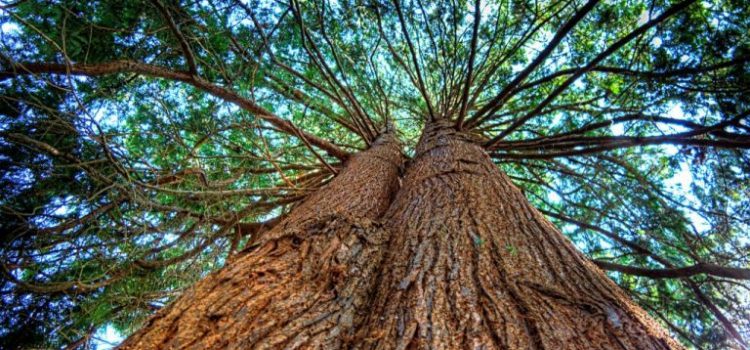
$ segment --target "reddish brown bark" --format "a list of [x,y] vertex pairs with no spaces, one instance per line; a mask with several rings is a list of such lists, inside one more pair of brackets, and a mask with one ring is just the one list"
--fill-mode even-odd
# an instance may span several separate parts
[[671,349],[680,348],[643,310],[633,304],[623,292],[600,270],[590,262],[528,202],[507,176],[501,173],[482,149],[452,128],[453,123],[442,121],[428,126],[417,147],[415,158],[407,168],[403,186],[385,217],[392,235],[368,319],[358,333],[356,349]]
[[[454,122],[440,121],[427,126],[395,200],[390,203],[398,185],[398,172],[402,159],[394,139],[378,140],[371,149],[352,158],[338,177],[306,201],[263,237],[256,249],[227,264],[225,268],[203,280],[124,343],[121,349],[274,349],[279,348],[356,349],[676,349],[681,347],[562,235],[528,201],[476,143],[454,129]],[[384,229],[374,221],[386,211]]]
[[403,161],[398,142],[391,136],[383,136],[372,147],[349,160],[344,169],[329,185],[314,193],[277,226],[263,235],[256,248],[228,263],[226,267],[202,280],[171,305],[157,314],[138,332],[125,341],[119,349],[223,349],[342,348],[351,340],[356,324],[366,316],[360,313],[369,300],[386,238],[384,232],[374,220],[386,211],[398,187],[399,169]]

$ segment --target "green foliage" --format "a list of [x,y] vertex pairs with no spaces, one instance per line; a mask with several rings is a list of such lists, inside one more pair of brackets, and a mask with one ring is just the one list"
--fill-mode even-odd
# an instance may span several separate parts
[[[233,92],[305,132],[352,154],[366,147],[392,121],[410,157],[431,109],[436,116],[457,119],[472,49],[474,2],[461,1],[253,1],[162,2],[166,15],[151,1],[62,1],[28,0],[7,5],[0,14],[0,253],[4,268],[1,275],[0,348],[60,347],[71,344],[94,348],[93,334],[109,325],[127,335],[187,287],[215,269],[255,238],[241,229],[242,224],[261,222],[287,213],[305,195],[324,185],[343,162],[309,141],[197,82],[196,78]],[[492,112],[465,129],[481,141],[491,140],[528,113],[529,119],[487,150],[496,163],[589,257],[623,265],[657,269],[706,263],[743,268],[750,267],[750,140],[747,112],[750,107],[750,7],[742,0],[700,0],[626,43],[578,78],[541,110],[532,112],[572,75],[616,42],[678,2],[662,0],[616,1],[599,2]],[[467,124],[530,64],[584,2],[507,0],[481,2],[473,75],[468,92]],[[745,339],[750,339],[748,282],[701,274],[687,278],[655,279],[613,271],[610,276],[689,347],[721,349],[736,344],[726,325],[696,297],[696,289],[717,306]],[[129,60],[190,77],[180,79],[126,68],[110,74],[77,73],[71,68]],[[62,64],[64,70],[39,69],[34,63]],[[652,138],[685,134],[691,136],[657,142]],[[196,66],[194,73],[188,63],[191,54]]]

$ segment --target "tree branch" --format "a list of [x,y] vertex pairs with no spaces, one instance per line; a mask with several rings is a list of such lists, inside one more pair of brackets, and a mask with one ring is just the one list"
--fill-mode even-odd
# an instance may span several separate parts
[[477,49],[478,34],[481,18],[481,14],[480,10],[481,2],[480,0],[476,0],[474,6],[474,21],[470,48],[470,52],[466,78],[461,98],[461,103],[458,118],[456,124],[456,128],[460,130],[463,126],[463,122],[468,106],[469,91],[471,87],[473,78],[474,63]]
[[181,49],[186,60],[191,74],[197,75],[197,68],[194,56],[189,44],[171,15],[166,7],[158,0],[151,0],[151,1],[163,16],[167,22],[168,26],[180,43]]
[[[647,79],[665,79],[691,75],[705,73],[742,64],[746,62],[750,61],[750,55],[743,55],[734,59],[708,66],[688,67],[664,71],[646,71],[632,70],[624,68],[608,66],[602,66],[596,67],[590,70],[592,72],[599,72],[646,78]],[[559,77],[573,74],[580,68],[568,68],[548,75],[523,85],[514,91],[514,93],[519,91],[528,89],[551,81]]]
[[658,279],[667,278],[677,278],[690,277],[695,275],[704,274],[735,279],[740,279],[745,280],[750,279],[750,269],[726,267],[710,263],[700,263],[685,267],[673,268],[653,269],[630,266],[622,265],[601,260],[592,260],[596,265],[605,270],[621,272],[626,274]]
[[[650,250],[636,243],[620,237],[614,233],[584,222],[579,221],[561,214],[543,210],[539,210],[544,214],[576,225],[585,228],[598,232],[628,247],[635,252],[648,256],[669,269],[675,268],[672,263],[666,259],[657,255]],[[713,315],[717,318],[724,328],[739,344],[743,346],[747,344],[731,322],[722,312],[700,289],[697,284],[685,276],[682,280],[694,293],[700,302],[710,310]]]
[[397,0],[393,0],[395,7],[404,36],[411,55],[412,61],[415,67],[416,76],[418,83],[418,88],[424,99],[431,119],[436,120],[437,119],[427,90],[424,82],[414,46],[410,38],[406,24],[399,1]]
[[520,127],[540,112],[571,85],[582,75],[594,68],[602,61],[617,51],[629,42],[677,13],[685,9],[697,0],[684,0],[670,7],[660,15],[644,24],[633,31],[610,46],[585,66],[580,68],[574,73],[562,84],[555,89],[547,98],[537,105],[535,109],[515,121],[507,128],[491,140],[484,145],[489,148]]
[[583,7],[574,14],[557,32],[548,44],[536,58],[507,85],[488,103],[480,110],[476,113],[468,123],[469,127],[480,124],[485,120],[484,115],[491,115],[501,108],[504,101],[510,96],[511,92],[515,89],[545,60],[577,24],[592,10],[599,0],[589,0]]
[[94,64],[73,64],[69,65],[53,63],[26,63],[13,65],[12,70],[0,71],[0,81],[16,76],[23,75],[46,73],[55,74],[67,74],[89,76],[99,76],[129,72],[187,83],[214,96],[235,104],[247,111],[268,122],[287,134],[299,137],[303,137],[311,144],[327,152],[330,156],[343,160],[348,158],[349,154],[330,142],[326,140],[300,130],[290,122],[279,117],[259,106],[253,101],[243,97],[231,90],[185,72],[175,71],[163,67],[130,60],[119,60],[110,62]]

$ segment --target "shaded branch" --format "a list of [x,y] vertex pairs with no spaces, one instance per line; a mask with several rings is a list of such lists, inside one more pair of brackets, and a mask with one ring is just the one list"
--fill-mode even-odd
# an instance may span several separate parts
[[[645,255],[653,259],[667,268],[674,269],[674,265],[668,260],[654,253],[650,250],[636,243],[623,238],[610,231],[605,230],[601,228],[572,218],[561,214],[539,209],[543,214],[600,233],[629,248],[637,253]],[[719,321],[727,332],[741,345],[747,344],[732,323],[723,313],[700,289],[697,284],[687,277],[680,278],[694,293],[701,304],[708,308],[711,312]]]
[[563,83],[559,86],[544,100],[536,106],[536,108],[525,115],[517,119],[507,128],[498,135],[485,144],[485,147],[490,148],[512,132],[516,130],[540,112],[571,85],[581,76],[595,67],[602,61],[617,51],[629,42],[669,18],[693,4],[697,0],[684,0],[672,6],[666,10],[660,15],[644,24],[633,31],[610,46],[604,51],[597,56],[585,66],[580,68],[574,73]]
[[400,4],[398,0],[393,0],[401,28],[403,32],[411,57],[413,63],[415,67],[416,78],[418,83],[418,88],[424,99],[431,119],[435,120],[437,119],[427,90],[424,82],[418,60],[416,55],[416,51],[410,37],[402,11]]
[[180,44],[181,49],[189,67],[189,72],[194,75],[197,75],[197,68],[194,55],[186,39],[166,7],[158,0],[149,0],[158,10],[162,14],[168,25]]
[[[664,71],[646,71],[632,70],[620,67],[604,66],[595,67],[589,71],[596,72],[609,73],[627,76],[639,77],[649,79],[664,79],[706,73],[742,64],[746,62],[750,61],[750,55],[743,55],[734,59],[709,66],[687,67]],[[561,70],[543,77],[539,79],[520,86],[515,92],[528,89],[551,81],[559,77],[574,74],[580,68],[571,68]]]
[[[506,142],[495,146],[495,150],[505,149],[520,150],[526,149],[553,150],[562,150],[557,152],[493,154],[500,157],[515,158],[540,159],[591,154],[614,149],[658,144],[689,145],[703,147],[729,148],[744,149],[750,148],[750,135],[730,133],[723,130],[727,126],[737,125],[743,119],[750,115],[750,111],[746,111],[728,120],[709,126],[701,126],[692,122],[676,123],[693,128],[691,131],[669,135],[637,137],[625,136],[595,136],[587,137],[575,135],[586,131],[605,126],[609,122],[595,123],[572,132],[549,138],[542,138],[525,141]],[[710,135],[719,136],[715,139],[708,139],[703,135]],[[669,122],[674,119],[664,117],[664,121]],[[635,115],[633,119],[640,119],[642,115]],[[625,116],[621,120],[629,120],[629,116]]]
[[520,84],[540,65],[546,60],[553,51],[578,23],[592,10],[599,0],[589,0],[585,5],[574,14],[557,32],[547,45],[531,63],[522,71],[489,102],[481,109],[476,113],[468,123],[469,127],[481,124],[485,120],[484,115],[491,115],[501,108],[503,103],[510,95],[513,90]]
[[721,277],[746,280],[750,278],[750,269],[726,267],[710,263],[700,263],[685,267],[673,268],[653,269],[622,265],[601,260],[592,260],[596,265],[605,270],[621,272],[626,274],[658,279],[665,278],[678,278],[689,277],[701,274],[706,274]]
[[16,76],[23,75],[46,73],[55,74],[67,74],[89,76],[100,76],[127,72],[141,74],[148,76],[172,80],[186,83],[212,95],[234,104],[268,122],[287,134],[299,137],[304,137],[309,143],[326,151],[329,155],[342,160],[348,159],[349,154],[330,142],[326,140],[300,130],[290,122],[279,117],[259,106],[253,101],[243,97],[231,90],[185,72],[171,70],[163,67],[130,60],[119,60],[110,62],[94,64],[73,64],[69,65],[53,63],[26,63],[13,65],[12,70],[0,71],[0,81]]
[[481,18],[481,14],[480,10],[481,2],[480,0],[476,0],[474,7],[474,21],[471,41],[470,48],[470,52],[466,78],[465,79],[465,84],[462,93],[459,114],[456,124],[456,128],[460,130],[463,125],[463,121],[467,111],[468,105],[469,91],[471,87],[473,79],[474,62],[476,57],[478,34]]

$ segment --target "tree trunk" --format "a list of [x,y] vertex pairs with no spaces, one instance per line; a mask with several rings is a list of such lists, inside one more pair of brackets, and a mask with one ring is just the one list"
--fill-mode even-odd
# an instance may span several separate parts
[[415,158],[407,168],[402,188],[385,217],[387,227],[392,233],[368,319],[358,333],[355,348],[363,349],[681,349],[641,308],[634,305],[622,291],[582,254],[530,204],[505,174],[501,173],[481,148],[453,129],[453,122],[441,121],[427,126],[417,147]]
[[361,310],[367,306],[387,236],[375,221],[387,210],[398,188],[399,170],[403,161],[399,145],[393,136],[384,135],[372,147],[349,160],[344,170],[328,185],[310,196],[283,221],[267,233],[255,248],[198,283],[172,304],[150,319],[144,327],[125,341],[119,349],[213,349],[342,348],[352,340],[356,324],[366,316]]
[[[170,306],[158,314],[122,345],[120,349],[280,349],[284,348],[353,349],[673,349],[682,348],[543,217],[468,136],[455,132],[452,122],[442,121],[427,125],[394,202],[402,159],[397,142],[390,136],[378,140],[371,149],[355,156],[329,185],[312,195],[278,226],[271,230],[254,250],[228,263],[226,267],[204,279]],[[387,210],[384,229],[375,222]]]

